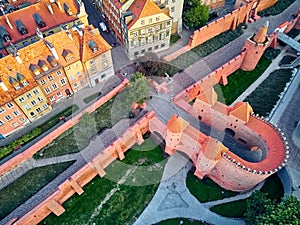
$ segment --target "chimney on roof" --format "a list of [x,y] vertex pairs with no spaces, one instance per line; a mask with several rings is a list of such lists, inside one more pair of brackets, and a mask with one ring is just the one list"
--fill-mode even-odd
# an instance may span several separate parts
[[61,11],[62,9],[61,4],[59,0],[55,0],[55,2],[59,8]]
[[8,90],[8,89],[4,83],[3,83],[1,79],[0,80],[0,86],[3,90],[3,91],[7,92]]
[[71,34],[67,28],[67,25],[63,25],[59,27],[61,28],[61,30],[65,31],[69,38],[69,39],[73,40],[72,34]]
[[80,36],[83,36],[83,32],[79,26],[75,25],[74,25],[72,29],[73,30],[77,31]]
[[59,58],[55,48],[54,47],[48,40],[44,40],[44,42],[49,49],[56,60],[60,59]]
[[36,28],[36,33],[39,38],[42,39],[44,38],[42,32],[38,29],[40,28]]
[[51,14],[54,14],[53,11],[51,4],[47,3],[47,5],[48,9]]
[[5,20],[8,25],[9,26],[12,31],[13,29],[13,27],[11,23],[10,22],[9,18],[5,15]]
[[19,53],[17,48],[11,43],[10,44],[10,50],[11,54],[12,54],[19,64],[22,64],[22,61],[20,57],[19,58]]

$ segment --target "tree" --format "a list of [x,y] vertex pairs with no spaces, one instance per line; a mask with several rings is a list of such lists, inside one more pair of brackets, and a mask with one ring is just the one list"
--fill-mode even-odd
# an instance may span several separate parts
[[151,52],[146,52],[143,57],[138,58],[136,62],[138,71],[147,75],[148,76],[165,76],[164,72],[165,73],[167,72],[168,66],[167,62],[161,61],[157,55],[155,53]]
[[185,2],[185,9],[186,9],[183,15],[183,18],[187,25],[188,26],[192,28],[198,28],[203,25],[208,21],[209,17],[209,8],[208,6],[201,3],[201,1],[197,0],[189,0]]
[[74,132],[74,136],[76,140],[78,147],[80,150],[87,146],[89,143],[91,138],[95,135],[97,131],[96,127],[96,123],[93,116],[91,114],[84,112],[78,123],[73,127]]
[[131,75],[131,78],[129,83],[123,91],[119,94],[117,100],[115,101],[118,101],[116,105],[118,111],[122,111],[131,112],[131,107],[133,103],[137,103],[141,104],[145,101],[149,94],[149,87],[145,75],[139,72],[136,73]]
[[297,198],[289,195],[285,195],[281,200],[279,204],[275,201],[270,199],[267,194],[256,191],[247,201],[247,211],[245,214],[247,224],[255,225],[266,224],[287,224],[296,225],[300,224],[300,203]]

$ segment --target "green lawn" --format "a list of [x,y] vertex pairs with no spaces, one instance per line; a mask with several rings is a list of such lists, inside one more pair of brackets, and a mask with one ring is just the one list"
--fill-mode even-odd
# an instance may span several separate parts
[[21,137],[13,141],[7,145],[0,148],[0,159],[4,158],[15,150],[17,146],[22,146],[37,137],[44,132],[48,130],[60,122],[59,117],[62,116],[68,117],[69,116],[73,113],[79,109],[77,105],[72,105],[74,106],[69,107],[62,111],[58,113],[42,124],[33,129]]
[[272,6],[262,11],[258,12],[258,15],[262,17],[266,17],[267,16],[280,14],[282,12],[294,2],[296,1],[294,0],[278,0],[278,2]]
[[[244,200],[240,200],[213,206],[210,210],[219,214],[226,217],[243,217],[243,216],[246,211],[246,200],[248,199],[242,199]],[[261,190],[263,192],[268,194],[268,195],[271,199],[275,199],[280,202],[280,198],[283,196],[283,186],[277,174],[273,174],[268,178],[267,179]]]
[[204,43],[181,55],[175,59],[169,62],[170,65],[172,65],[178,69],[172,73],[177,72],[181,69],[187,68],[189,66],[220,48],[232,41],[244,33],[241,27],[243,25],[239,25],[237,29],[232,31],[233,30],[226,31],[205,42]]
[[[71,224],[113,224],[115,225],[132,224],[139,215],[151,200],[157,189],[159,183],[154,183],[147,185],[144,183],[144,178],[150,179],[153,175],[153,168],[157,168],[156,175],[158,181],[161,178],[165,160],[162,155],[162,150],[151,141],[151,139],[147,139],[143,145],[134,147],[126,153],[126,158],[122,161],[116,160],[105,169],[107,174],[104,178],[95,177],[91,182],[84,187],[84,192],[81,196],[75,195],[65,202],[64,206],[66,210],[61,216],[57,217],[53,214],[49,215],[41,224]],[[143,171],[148,171],[148,173],[139,174],[139,167]],[[106,201],[100,206],[99,206],[103,200],[107,197]],[[107,198],[109,192],[113,194]],[[158,168],[157,164],[161,165]],[[127,178],[123,179],[125,175]],[[123,177],[122,181],[119,180]]]
[[175,219],[170,219],[163,221],[160,222],[156,225],[181,225],[179,224],[184,225],[207,225],[207,223],[194,220],[190,219],[182,218],[173,218]]
[[171,44],[175,44],[180,38],[181,37],[177,34],[172,34],[170,38],[170,42]]
[[96,93],[85,98],[84,99],[83,101],[87,104],[88,103],[99,97],[101,94],[101,92],[97,93]]
[[228,191],[222,188],[218,185],[208,178],[206,178],[203,180],[201,180],[191,173],[188,173],[187,179],[186,182],[188,188],[192,195],[193,195],[201,202],[205,202],[218,200],[234,196],[238,194],[237,192]]
[[268,67],[270,64],[272,62],[264,57],[262,57],[259,62],[255,69],[251,71],[244,71],[240,69],[235,72],[228,77],[228,82],[227,86],[215,85],[215,89],[218,94],[219,99],[218,100],[222,102],[226,101],[225,102],[225,104],[229,105],[233,102],[258,78],[259,78]]
[[36,168],[31,170],[23,176],[12,183],[0,191],[0,197],[1,201],[0,208],[0,220],[4,218],[8,214],[36,193],[43,187],[74,163],[72,162],[64,162],[66,163],[55,164],[47,166]]
[[[50,143],[50,144],[43,148],[34,155],[34,158],[38,159],[41,158],[48,158],[78,152],[87,146],[79,145],[78,146],[77,141],[73,128],[71,128],[66,131],[61,135]],[[112,111],[114,101],[109,101],[105,103],[91,114],[94,118],[96,130],[100,130],[104,128],[110,128],[123,117],[122,112],[116,111],[118,110]]]
[[292,76],[292,70],[288,69],[283,70],[282,68],[281,70],[277,70],[271,73],[268,78],[265,79],[255,90],[255,91],[250,94],[244,101],[246,101],[250,103],[250,104],[253,108],[254,112],[259,114],[260,115],[264,116],[268,116],[271,111],[274,107],[279,99],[279,96],[281,92],[283,92],[287,82],[289,82]]

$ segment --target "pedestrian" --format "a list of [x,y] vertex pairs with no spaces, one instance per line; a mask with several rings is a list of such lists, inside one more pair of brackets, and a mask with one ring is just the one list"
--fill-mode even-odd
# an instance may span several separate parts
[[60,116],[59,119],[61,121],[66,122],[66,117],[64,116]]

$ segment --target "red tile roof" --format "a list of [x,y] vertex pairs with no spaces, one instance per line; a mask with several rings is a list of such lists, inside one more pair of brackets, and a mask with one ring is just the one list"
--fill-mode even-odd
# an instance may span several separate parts
[[[45,22],[47,27],[42,28],[38,28],[42,31],[48,30],[51,28],[53,28],[65,23],[76,20],[76,15],[79,11],[79,7],[76,5],[75,0],[68,0],[60,1],[61,3],[62,10],[59,10],[58,6],[54,3],[51,4],[53,10],[53,14],[50,13],[47,5],[48,1],[43,0],[29,6],[10,13],[0,17],[0,25],[5,27],[13,40],[10,41],[14,43],[27,38],[31,36],[36,35],[36,29],[38,26],[35,21],[32,15],[38,13]],[[24,35],[21,35],[16,26],[14,22],[20,19],[28,31],[28,33]],[[69,7],[73,14],[72,16],[68,15],[64,10],[63,3],[67,3]],[[10,29],[10,28],[5,20],[5,16],[9,19],[10,22],[14,29]]]

